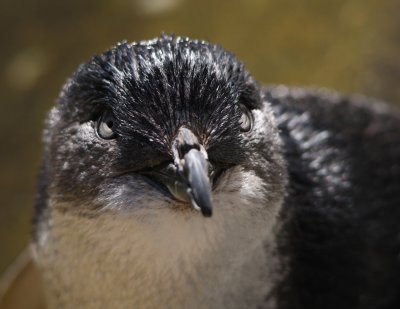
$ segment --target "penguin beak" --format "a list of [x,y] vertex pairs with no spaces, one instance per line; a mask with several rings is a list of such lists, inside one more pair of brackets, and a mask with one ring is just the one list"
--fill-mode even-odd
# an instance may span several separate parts
[[178,172],[186,184],[186,190],[181,190],[181,187],[177,187],[169,188],[170,192],[176,197],[178,198],[182,196],[184,200],[189,200],[193,208],[197,210],[200,210],[205,217],[209,217],[212,215],[211,188],[208,172],[208,163],[203,153],[196,149],[192,148],[185,154],[178,164]]
[[181,126],[172,144],[173,162],[145,172],[145,173],[164,185],[173,196],[178,200],[190,203],[193,208],[200,211],[204,217],[212,217],[212,212],[211,189],[210,172],[212,177],[216,174],[208,161],[207,153],[202,145],[199,143],[197,138],[191,130]]

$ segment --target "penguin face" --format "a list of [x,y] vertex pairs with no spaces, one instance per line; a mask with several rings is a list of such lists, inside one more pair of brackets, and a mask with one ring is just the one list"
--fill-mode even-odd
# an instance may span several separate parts
[[[97,209],[108,209],[138,212],[148,214],[155,210],[200,209],[205,216],[211,216],[212,200],[218,201],[221,194],[227,197],[230,192],[239,192],[244,199],[273,200],[280,198],[284,181],[284,167],[280,154],[280,142],[269,105],[262,100],[260,89],[238,60],[219,47],[203,42],[171,37],[162,38],[136,44],[123,43],[82,65],[64,87],[57,105],[50,114],[45,139],[51,197],[59,202],[72,202],[83,206],[77,208],[79,212]],[[192,204],[192,208],[183,205]]]

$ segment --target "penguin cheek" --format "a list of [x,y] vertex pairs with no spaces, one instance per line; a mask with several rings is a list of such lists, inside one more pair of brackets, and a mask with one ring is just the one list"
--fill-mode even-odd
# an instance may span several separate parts
[[133,173],[117,177],[108,179],[99,185],[98,193],[95,199],[95,203],[102,205],[102,210],[110,210],[119,213],[132,213],[146,215],[152,214],[157,215],[157,211],[168,209],[171,203],[171,198],[164,193],[153,186],[140,175]]
[[58,179],[55,179],[55,183],[65,186],[68,192],[72,188],[78,187],[82,189],[77,191],[90,191],[89,186],[95,186],[106,178],[112,174],[113,165],[116,159],[118,152],[116,144],[108,141],[100,141],[97,137],[90,122],[80,124],[76,122],[61,130],[57,136],[59,136],[50,150],[50,159],[54,160],[53,164]]

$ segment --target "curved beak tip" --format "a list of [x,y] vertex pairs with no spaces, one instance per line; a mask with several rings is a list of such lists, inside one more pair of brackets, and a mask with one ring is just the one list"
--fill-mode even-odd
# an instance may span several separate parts
[[211,217],[213,212],[212,207],[211,200],[208,200],[208,202],[202,202],[200,207],[198,203],[197,203],[194,197],[189,190],[188,194],[191,196],[190,202],[191,202],[192,207],[196,210],[201,212],[204,217]]
[[202,209],[201,210],[201,211],[204,217],[211,217],[212,215],[212,208],[204,208]]

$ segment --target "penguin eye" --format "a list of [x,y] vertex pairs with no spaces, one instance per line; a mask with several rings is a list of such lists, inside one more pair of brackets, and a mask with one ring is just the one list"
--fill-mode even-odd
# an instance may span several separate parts
[[105,111],[101,116],[98,121],[97,126],[97,132],[100,137],[104,139],[112,139],[116,137],[116,135],[114,131],[115,123],[115,119],[111,112],[109,111]]
[[251,130],[252,126],[252,117],[251,113],[247,107],[242,104],[240,104],[241,116],[239,122],[241,129],[242,132],[247,132]]

